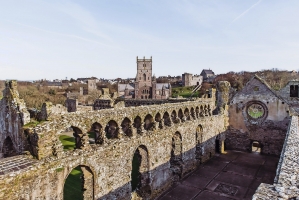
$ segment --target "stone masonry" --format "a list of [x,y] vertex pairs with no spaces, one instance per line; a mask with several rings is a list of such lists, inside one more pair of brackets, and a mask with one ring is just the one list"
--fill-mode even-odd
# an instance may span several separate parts
[[[153,199],[187,174],[195,169],[197,165],[206,161],[212,157],[218,149],[222,150],[225,137],[227,110],[220,114],[213,113],[216,108],[214,95],[210,98],[180,103],[168,103],[161,105],[155,105],[135,107],[123,107],[94,111],[79,111],[52,116],[49,120],[42,123],[33,128],[29,128],[24,130],[28,143],[27,148],[32,156],[20,156],[26,160],[26,167],[18,167],[18,164],[11,170],[4,170],[0,176],[0,192],[0,199],[62,199],[64,183],[68,175],[75,167],[80,166],[83,172],[84,199]],[[58,136],[68,128],[72,128],[76,142],[76,150],[64,151]],[[131,182],[132,160],[135,154],[140,157],[139,183],[136,189],[132,190]],[[92,129],[95,133],[95,144],[89,144],[89,138],[87,134]],[[10,161],[0,160],[0,166],[4,164]],[[38,158],[35,163],[33,157]],[[19,166],[23,166],[22,161]]]

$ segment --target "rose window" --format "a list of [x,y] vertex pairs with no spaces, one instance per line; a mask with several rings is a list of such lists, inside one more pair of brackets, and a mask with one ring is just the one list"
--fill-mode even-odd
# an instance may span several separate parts
[[265,111],[264,110],[263,106],[259,104],[253,103],[255,104],[252,104],[248,107],[247,112],[249,116],[255,119],[259,118],[263,116]]

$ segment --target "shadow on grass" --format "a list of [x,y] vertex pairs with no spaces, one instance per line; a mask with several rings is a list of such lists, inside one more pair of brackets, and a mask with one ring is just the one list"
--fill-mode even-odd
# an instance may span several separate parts
[[64,150],[71,150],[75,149],[75,138],[70,136],[65,135],[61,135],[59,138],[59,139],[62,143]]

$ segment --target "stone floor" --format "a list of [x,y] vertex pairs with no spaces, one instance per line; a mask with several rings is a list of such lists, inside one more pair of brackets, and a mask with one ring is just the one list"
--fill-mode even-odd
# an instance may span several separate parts
[[255,191],[260,183],[266,183],[273,184],[276,172],[276,168],[279,158],[271,156],[266,156],[255,153],[249,153],[233,151],[227,151],[227,154],[216,155],[210,160],[201,166],[195,171],[187,177],[177,183],[168,191],[158,198],[160,200],[166,200],[170,199],[177,200],[192,200],[190,199],[199,200],[217,200],[240,199],[251,199]]
[[19,171],[19,170],[27,168],[31,166],[38,161],[34,160],[36,159],[32,159],[22,156],[14,156],[12,157],[4,158],[0,159],[0,176],[3,175],[13,172]]

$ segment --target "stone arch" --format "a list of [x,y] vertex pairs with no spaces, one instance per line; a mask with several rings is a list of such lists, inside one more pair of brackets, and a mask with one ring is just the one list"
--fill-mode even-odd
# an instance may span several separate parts
[[131,120],[129,118],[125,117],[121,124],[122,130],[125,135],[129,137],[132,137],[133,135],[133,130]]
[[190,115],[189,109],[187,108],[186,107],[184,111],[184,115],[186,119],[187,120],[191,120]]
[[174,109],[171,114],[171,118],[173,123],[175,123],[175,124],[180,122],[180,120],[177,115],[177,113]]
[[3,147],[2,150],[3,156],[4,158],[13,156],[17,155],[17,152],[13,143],[13,141],[12,141],[10,136],[7,136],[3,143]]
[[154,126],[154,120],[152,116],[153,115],[148,114],[144,119],[144,129],[147,130],[153,130]]
[[[104,132],[103,127],[100,123],[96,122],[92,124],[90,132],[94,134],[93,136],[94,140],[95,143],[98,144],[103,144],[104,142]],[[91,134],[90,136],[92,137]]]
[[110,120],[107,124],[105,129],[106,135],[107,138],[110,139],[114,139],[119,137],[119,128],[117,122],[113,120]]
[[203,129],[202,125],[198,125],[196,129],[196,143],[195,156],[196,160],[200,163],[202,163],[203,149]]
[[163,114],[163,118],[165,126],[169,126],[169,128],[172,124],[172,122],[169,114],[167,111]]
[[171,151],[170,168],[172,172],[173,178],[173,179],[175,182],[181,179],[183,170],[182,151],[182,138],[180,133],[178,132],[177,132],[174,135],[173,134],[171,146],[172,145]]
[[196,115],[195,110],[192,106],[190,110],[191,116],[193,119],[196,119]]
[[78,166],[72,169],[65,179],[63,190],[63,199],[76,199],[93,200],[94,198],[94,183],[95,181],[94,174],[90,167],[83,165],[78,165]]
[[147,149],[145,145],[141,145],[139,146],[138,146],[134,153],[132,161],[131,182],[131,186],[132,192],[136,193],[137,196],[142,198],[143,199],[149,199],[151,195],[150,178],[150,172],[149,174],[150,169],[150,165],[149,154]]
[[75,126],[71,126],[67,128],[66,128],[64,132],[61,132],[61,136],[60,134],[59,139],[62,143],[63,147],[64,150],[83,149],[83,148],[88,146],[89,142],[89,139],[86,133],[85,135],[82,130],[79,128]]
[[75,143],[76,149],[78,149],[82,148],[83,144],[83,135],[84,135],[82,131],[82,130],[77,127],[73,126],[71,126],[71,127],[74,132],[73,131],[73,135],[75,138]]
[[141,117],[137,116],[136,116],[134,120],[133,127],[136,128],[138,134],[140,134],[142,131],[142,122]]

